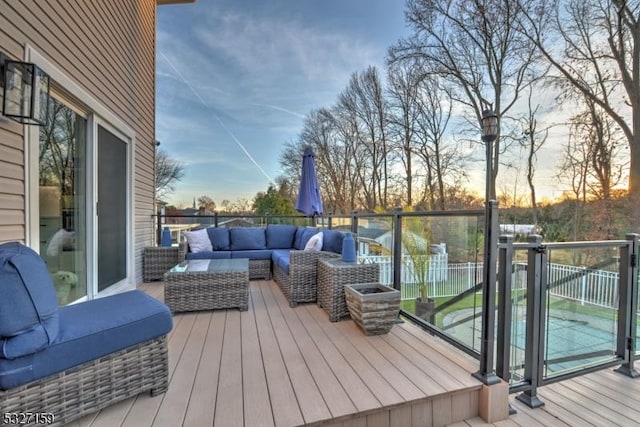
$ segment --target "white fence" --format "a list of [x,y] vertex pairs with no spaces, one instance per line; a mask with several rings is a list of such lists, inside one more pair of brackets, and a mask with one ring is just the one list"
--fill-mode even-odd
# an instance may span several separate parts
[[[445,297],[457,295],[472,287],[481,280],[482,264],[470,263],[448,264],[448,255],[444,253],[425,256],[425,262],[429,262],[426,271],[429,297]],[[419,296],[418,280],[419,274],[416,270],[410,256],[404,254],[402,258],[401,279],[401,294],[403,300],[411,300]],[[379,264],[380,268],[380,283],[389,286],[393,286],[393,260],[391,256],[381,256],[368,255],[359,257],[362,262]]]
[[[548,282],[551,286],[550,295],[576,301],[583,305],[590,304],[608,308],[617,308],[619,287],[618,273],[604,270],[596,270],[573,266],[548,263]],[[482,263],[463,263],[449,264],[447,254],[439,254],[425,257],[428,264],[428,295],[433,298],[455,296],[471,288],[482,281]],[[401,294],[403,300],[411,300],[419,296],[417,275],[410,257],[405,255],[402,260],[401,279]],[[376,256],[369,255],[359,257],[363,262],[380,264],[380,283],[387,285],[393,285],[393,261],[391,256]],[[522,264],[515,264],[512,286],[513,290],[526,288],[526,266]]]

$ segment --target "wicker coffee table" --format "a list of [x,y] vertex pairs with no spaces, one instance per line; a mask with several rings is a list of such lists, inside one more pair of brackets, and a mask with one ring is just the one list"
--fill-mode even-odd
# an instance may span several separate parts
[[344,286],[348,284],[371,283],[379,281],[379,268],[378,264],[368,264],[346,263],[338,259],[320,259],[318,262],[317,273],[317,303],[321,307],[328,313],[330,321],[334,322],[345,316],[349,315],[348,307],[346,303]]
[[220,260],[191,260],[185,261],[175,266],[165,274],[164,294],[165,302],[173,312],[208,310],[238,307],[242,311],[248,310],[248,298],[249,276],[248,259],[222,259]]

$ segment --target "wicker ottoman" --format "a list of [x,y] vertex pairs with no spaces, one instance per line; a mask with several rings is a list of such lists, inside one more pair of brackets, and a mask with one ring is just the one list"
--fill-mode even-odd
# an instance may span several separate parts
[[246,311],[248,307],[249,269],[248,259],[222,259],[218,260],[193,260],[185,261],[175,266],[165,274],[164,301],[173,312],[208,310],[238,307],[242,311]]
[[146,283],[153,280],[161,280],[166,272],[174,266],[180,261],[179,256],[179,247],[145,247],[143,255],[143,278]]
[[346,263],[342,261],[339,259],[321,259],[318,261],[317,294],[317,299],[318,305],[324,309],[329,315],[330,321],[334,322],[345,316],[350,315],[346,303],[344,286],[348,284],[367,283],[371,283],[379,281],[379,266],[376,264],[368,264]]

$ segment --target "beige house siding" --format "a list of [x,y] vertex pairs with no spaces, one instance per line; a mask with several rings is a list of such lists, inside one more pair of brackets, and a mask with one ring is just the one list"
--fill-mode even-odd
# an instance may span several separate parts
[[[134,185],[133,201],[136,283],[142,282],[142,248],[153,242],[153,164],[155,133],[155,38],[156,0],[114,0],[106,2],[102,0],[84,0],[80,2],[27,0],[22,2],[10,0],[0,0],[0,50],[17,59],[24,58],[25,46],[30,45],[135,132],[133,175]],[[0,116],[0,242],[14,240],[25,241],[27,233],[25,222],[25,164],[23,127]]]

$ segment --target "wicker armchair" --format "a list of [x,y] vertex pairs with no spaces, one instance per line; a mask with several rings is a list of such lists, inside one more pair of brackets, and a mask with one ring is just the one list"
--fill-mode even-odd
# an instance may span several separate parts
[[291,250],[290,257],[289,274],[283,271],[278,265],[274,263],[273,268],[274,278],[289,302],[291,307],[295,307],[299,302],[312,302],[317,300],[317,261],[322,258],[339,258],[340,255],[332,252],[318,251]]

